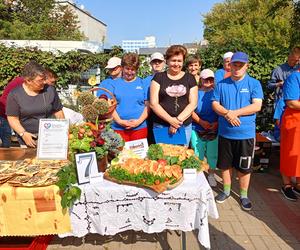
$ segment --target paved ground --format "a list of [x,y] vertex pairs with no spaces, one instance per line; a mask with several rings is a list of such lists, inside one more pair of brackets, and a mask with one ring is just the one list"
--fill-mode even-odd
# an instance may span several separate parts
[[[210,227],[211,245],[212,249],[273,249],[300,249],[300,200],[297,202],[286,201],[280,193],[281,181],[278,169],[278,151],[274,151],[271,164],[271,167],[267,173],[254,173],[251,181],[250,196],[254,204],[253,210],[249,212],[245,212],[241,210],[238,200],[238,189],[236,183],[233,186],[233,195],[229,200],[222,204],[218,204],[218,208],[220,216],[218,220],[209,219]],[[146,234],[139,232],[128,231],[112,237],[96,235],[89,235],[84,238],[80,238],[69,237],[64,239],[54,238],[48,248],[49,250],[60,249],[106,249],[113,250],[126,249],[138,250],[145,249],[149,250],[160,249],[181,249],[181,241],[180,234],[174,231],[168,231],[158,234]],[[197,240],[197,232],[190,232],[186,234],[187,240],[187,250],[202,249]],[[215,191],[222,187],[220,182]]]

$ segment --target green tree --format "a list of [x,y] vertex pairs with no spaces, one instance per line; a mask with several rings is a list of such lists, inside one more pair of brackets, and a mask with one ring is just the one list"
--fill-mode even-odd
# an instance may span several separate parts
[[73,11],[66,5],[55,4],[55,0],[17,0],[13,1],[9,0],[0,0],[0,39],[26,39],[49,40],[83,40],[85,39],[84,35],[79,30],[77,17]]
[[274,18],[280,11],[284,10],[290,6],[294,7],[293,8],[293,12],[291,20],[290,18],[290,22],[292,29],[292,31],[290,35],[290,43],[291,47],[297,46],[298,45],[299,47],[300,37],[300,1],[298,0],[277,0],[271,9],[268,15]]
[[279,50],[283,51],[290,47],[290,41],[289,37],[292,32],[290,22],[293,13],[292,6],[288,5],[283,9],[278,10],[277,16],[270,17],[269,12],[278,0],[271,0],[267,1],[263,0],[225,0],[225,2],[215,5],[211,12],[204,16],[204,23],[205,27],[204,36],[210,43],[213,43],[221,47],[222,46],[239,49],[243,49],[245,47],[258,48],[264,48],[272,51]]

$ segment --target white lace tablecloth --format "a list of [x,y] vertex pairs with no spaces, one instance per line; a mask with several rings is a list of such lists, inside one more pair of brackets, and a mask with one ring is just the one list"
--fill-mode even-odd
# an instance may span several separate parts
[[208,183],[203,173],[199,173],[196,180],[186,180],[177,187],[164,193],[158,194],[150,190],[131,186],[117,184],[107,181],[80,186],[82,193],[80,201],[76,202],[70,212],[72,232],[58,236],[62,237],[71,236],[81,237],[89,233],[97,233],[103,235],[114,235],[120,232],[128,230],[143,231],[147,233],[161,232],[165,229],[187,231],[191,231],[194,229],[199,229],[198,240],[205,248],[210,248],[210,242],[208,220],[208,216],[216,219],[219,216],[214,199],[213,192]]

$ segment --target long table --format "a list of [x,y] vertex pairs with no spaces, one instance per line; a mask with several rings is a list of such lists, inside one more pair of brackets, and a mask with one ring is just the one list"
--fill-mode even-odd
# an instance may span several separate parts
[[191,231],[195,229],[199,229],[198,238],[199,242],[206,248],[210,248],[210,240],[209,233],[208,216],[217,219],[219,215],[215,203],[213,193],[203,173],[199,173],[196,180],[186,180],[177,187],[171,190],[158,194],[150,190],[132,186],[116,184],[105,180],[90,184],[81,185],[82,193],[80,200],[74,204],[70,211],[72,232],[58,235],[61,237],[71,236],[82,237],[90,233],[97,233],[103,235],[114,235],[120,232],[128,230],[143,231],[147,233],[156,233],[168,229],[172,230]]

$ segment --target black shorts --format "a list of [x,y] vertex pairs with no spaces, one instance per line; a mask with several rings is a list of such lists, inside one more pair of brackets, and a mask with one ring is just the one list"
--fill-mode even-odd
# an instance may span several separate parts
[[255,138],[249,139],[237,140],[229,139],[219,136],[218,143],[218,156],[217,167],[222,170],[226,170],[232,168],[232,167],[236,169],[242,173],[252,173],[252,167],[254,155],[255,143]]

